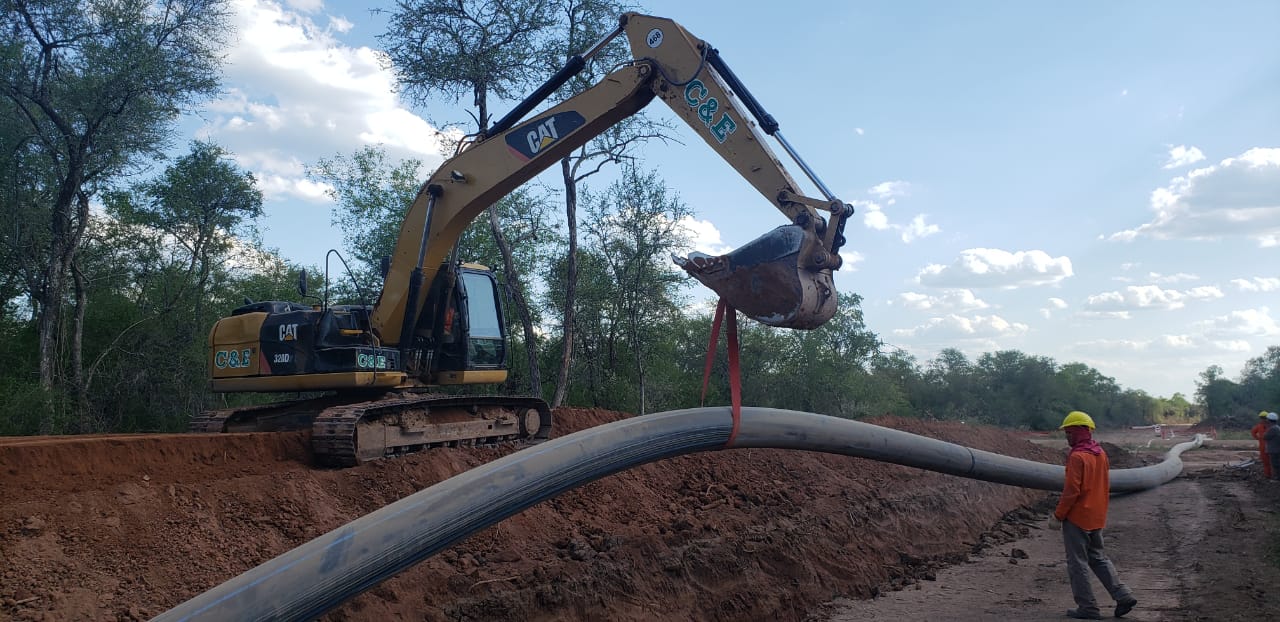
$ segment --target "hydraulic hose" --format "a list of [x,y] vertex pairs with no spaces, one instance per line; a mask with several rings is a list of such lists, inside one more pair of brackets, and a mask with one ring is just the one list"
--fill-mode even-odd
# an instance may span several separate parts
[[[154,618],[158,621],[215,620],[311,620],[350,598],[480,530],[547,499],[600,478],[650,462],[696,452],[725,449],[734,425],[729,407],[710,407],[666,412],[626,419],[550,440],[460,474],[368,514],[266,562]],[[872,459],[974,479],[1045,490],[1061,490],[1064,468],[996,454],[869,424],[809,413],[743,406],[734,448],[773,448],[817,451]],[[1181,471],[1180,453],[1202,443],[1201,436],[1173,448],[1159,465],[1111,471],[1112,491],[1129,492],[1152,488],[1172,479]]]

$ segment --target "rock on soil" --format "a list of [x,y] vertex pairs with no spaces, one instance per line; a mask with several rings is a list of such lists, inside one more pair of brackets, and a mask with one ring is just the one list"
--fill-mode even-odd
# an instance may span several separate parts
[[[361,595],[327,616],[331,620],[648,620],[667,618],[710,620],[800,619],[836,596],[866,597],[931,575],[938,565],[1018,537],[1029,508],[1047,499],[1044,492],[974,481],[860,459],[805,452],[749,449],[684,456],[613,475],[543,503],[482,532]],[[511,452],[517,447],[441,449],[341,471],[308,467],[307,436],[301,433],[125,436],[0,439],[0,585],[0,618],[65,620],[146,619],[315,536],[441,480]],[[1062,454],[998,429],[886,417],[872,422],[997,453],[1061,464]],[[627,417],[603,410],[561,409],[556,412],[559,435]]]

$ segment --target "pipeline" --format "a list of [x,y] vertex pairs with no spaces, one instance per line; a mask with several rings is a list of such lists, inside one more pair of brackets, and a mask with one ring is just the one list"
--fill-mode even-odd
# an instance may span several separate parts
[[[617,421],[538,444],[460,474],[386,506],[301,545],[169,610],[154,619],[161,622],[204,620],[311,620],[405,569],[487,527],[540,502],[600,478],[647,463],[690,453],[725,449],[734,427],[728,406],[664,412]],[[1044,490],[1062,490],[1064,468],[992,453],[861,422],[796,411],[743,407],[733,448],[771,448],[815,451],[872,459],[974,479]],[[1159,465],[1111,471],[1112,492],[1134,492],[1156,487],[1176,477],[1182,468],[1180,454],[1201,444],[1203,437],[1198,434],[1194,440],[1174,446]]]

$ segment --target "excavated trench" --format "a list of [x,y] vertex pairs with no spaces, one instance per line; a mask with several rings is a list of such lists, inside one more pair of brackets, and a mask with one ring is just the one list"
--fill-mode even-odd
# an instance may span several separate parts
[[[1045,493],[849,457],[794,451],[748,449],[678,457],[615,474],[541,503],[475,535],[370,590],[325,616],[333,620],[380,620],[395,616],[432,620],[644,620],[673,617],[734,620],[773,617],[796,620],[837,595],[868,597],[885,586],[971,552],[1005,513],[1044,499]],[[9,564],[0,573],[0,616],[24,619],[141,619],[154,616],[304,542],[439,481],[515,451],[513,447],[440,450],[344,470],[317,470],[308,466],[305,434],[143,436],[0,440],[0,552]],[[1060,463],[1062,455],[1004,431],[965,425],[890,418],[872,422],[979,449],[1043,462]],[[560,435],[626,418],[621,413],[563,408],[556,415]]]

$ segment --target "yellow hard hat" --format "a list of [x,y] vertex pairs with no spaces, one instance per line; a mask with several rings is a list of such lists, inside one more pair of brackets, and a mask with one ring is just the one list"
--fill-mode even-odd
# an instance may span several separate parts
[[1265,411],[1260,411],[1258,417],[1263,418],[1267,417],[1268,413],[1268,411],[1263,410]]
[[1085,426],[1092,430],[1095,429],[1095,424],[1091,417],[1087,414],[1081,411],[1071,411],[1065,418],[1059,429],[1076,426]]

